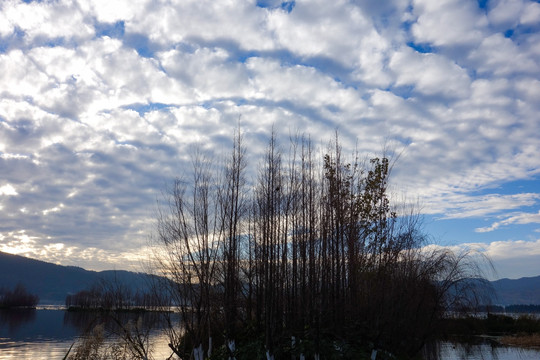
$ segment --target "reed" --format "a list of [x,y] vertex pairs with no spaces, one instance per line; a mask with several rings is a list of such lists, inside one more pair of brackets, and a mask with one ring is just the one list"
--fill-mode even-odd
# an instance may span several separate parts
[[502,344],[511,346],[532,348],[540,348],[540,333],[535,333],[533,334],[520,334],[509,336],[505,336],[499,339],[499,342]]

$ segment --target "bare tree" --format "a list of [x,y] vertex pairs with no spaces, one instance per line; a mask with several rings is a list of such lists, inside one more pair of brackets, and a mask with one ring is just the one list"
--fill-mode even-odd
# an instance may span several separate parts
[[221,181],[218,187],[218,197],[221,231],[223,235],[220,254],[221,276],[220,282],[223,289],[223,304],[226,344],[232,356],[235,348],[236,328],[240,319],[238,311],[239,305],[239,300],[242,296],[242,289],[240,268],[241,264],[241,237],[244,232],[245,219],[248,209],[245,173],[246,164],[245,155],[246,150],[242,143],[242,135],[238,128],[233,144],[233,148],[230,156],[226,161]]
[[[168,194],[166,208],[159,208],[156,233],[154,240],[159,244],[155,258],[157,262],[156,267],[162,276],[167,279],[164,288],[172,300],[172,304],[180,309],[182,322],[181,326],[169,326],[170,347],[178,356],[183,357],[186,352],[191,352],[196,360],[202,359],[212,351],[212,321],[216,319],[217,313],[216,306],[212,300],[214,296],[216,281],[216,266],[223,229],[219,217],[219,199],[212,169],[212,162],[199,151],[195,151],[192,160],[192,181],[175,180]],[[184,336],[184,331],[190,336]],[[188,338],[190,343],[185,343]]]
[[[467,278],[481,275],[468,254],[455,254],[447,250],[426,251],[426,237],[421,230],[421,218],[416,210],[404,211],[390,201],[388,190],[392,166],[392,160],[385,156],[360,161],[357,151],[348,157],[343,154],[337,133],[320,161],[315,160],[313,146],[309,137],[293,136],[288,153],[283,152],[273,131],[252,185],[248,187],[246,153],[239,130],[235,135],[231,153],[219,167],[199,152],[194,153],[192,164],[192,178],[177,179],[159,208],[156,232],[156,267],[167,280],[162,283],[173,305],[178,306],[182,315],[180,324],[169,323],[170,348],[179,356],[187,356],[198,360],[211,355],[213,346],[225,358],[283,358],[290,355],[327,356],[337,351],[343,356],[355,357],[354,347],[381,349],[400,355],[413,356],[436,332],[438,323],[448,309],[479,300],[474,285]],[[244,348],[257,348],[249,354]]]

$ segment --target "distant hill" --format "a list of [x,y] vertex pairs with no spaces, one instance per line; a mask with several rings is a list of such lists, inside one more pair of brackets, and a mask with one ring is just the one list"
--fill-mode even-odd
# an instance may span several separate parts
[[102,279],[108,281],[117,281],[126,285],[135,290],[145,288],[148,283],[148,275],[139,273],[124,271],[104,271],[100,272],[90,271],[78,267],[58,265],[24,257],[0,252],[0,287],[12,288],[19,283],[22,283],[30,293],[39,295],[40,300],[40,304],[64,304],[66,295],[75,293],[81,290],[87,289]]
[[493,303],[502,305],[519,304],[525,305],[532,304],[540,304],[540,276],[534,277],[526,277],[518,279],[502,279],[491,282],[496,294],[496,298]]
[[[90,287],[101,279],[108,281],[118,281],[130,287],[134,290],[144,288],[148,283],[148,275],[144,274],[125,271],[104,271],[100,272],[90,271],[78,267],[68,266],[62,266],[24,257],[0,252],[0,287],[13,288],[17,283],[22,283],[30,293],[37,294],[40,298],[40,304],[63,304],[67,294],[71,294]],[[540,304],[540,276],[517,279],[502,279],[491,282],[495,291],[496,297],[493,301],[494,304],[502,305],[519,304]]]

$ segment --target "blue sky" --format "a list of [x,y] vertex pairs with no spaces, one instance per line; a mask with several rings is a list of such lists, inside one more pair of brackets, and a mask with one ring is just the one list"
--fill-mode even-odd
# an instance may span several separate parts
[[420,206],[427,231],[437,246],[474,249],[490,256],[498,272],[492,277],[540,276],[540,2],[527,0],[495,0],[285,1],[143,1],[4,1],[0,5],[0,250],[54,262],[99,270],[112,268],[136,270],[147,253],[147,239],[152,230],[155,203],[166,183],[182,173],[188,162],[189,149],[198,144],[219,157],[228,147],[235,127],[240,119],[253,169],[273,126],[284,145],[290,133],[305,132],[323,146],[334,129],[340,130],[346,151],[357,145],[362,154],[373,155],[386,145],[402,153],[393,171],[392,187]]

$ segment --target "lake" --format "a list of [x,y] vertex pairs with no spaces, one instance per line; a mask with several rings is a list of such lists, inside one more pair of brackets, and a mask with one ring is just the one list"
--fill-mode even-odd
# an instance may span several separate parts
[[[40,308],[36,310],[0,310],[0,360],[28,359],[41,360],[62,359],[75,339],[86,330],[95,318],[96,314],[88,313],[67,312],[58,308]],[[442,342],[437,346],[438,359],[443,360],[536,360],[540,359],[540,350],[523,349],[500,346],[488,339],[481,339],[478,343],[468,345],[460,343]],[[165,359],[172,354],[167,346],[167,337],[159,330],[153,330],[151,338],[155,345],[153,355],[155,359]]]
[[540,350],[529,349],[525,349],[513,347],[502,346],[492,341],[486,339],[470,344],[443,342],[439,343],[438,359],[443,360],[536,360],[540,359]]
[[[0,360],[15,359],[26,359],[39,360],[62,359],[78,336],[99,322],[99,313],[83,312],[69,312],[52,306],[51,308],[40,308],[36,310],[0,310]],[[152,330],[151,337],[152,341],[155,345],[153,354],[156,359],[165,359],[172,354],[167,345],[167,337],[160,329]],[[150,317],[157,317],[155,313],[143,313],[145,322],[151,321]],[[134,317],[138,314],[123,314],[127,317]]]

